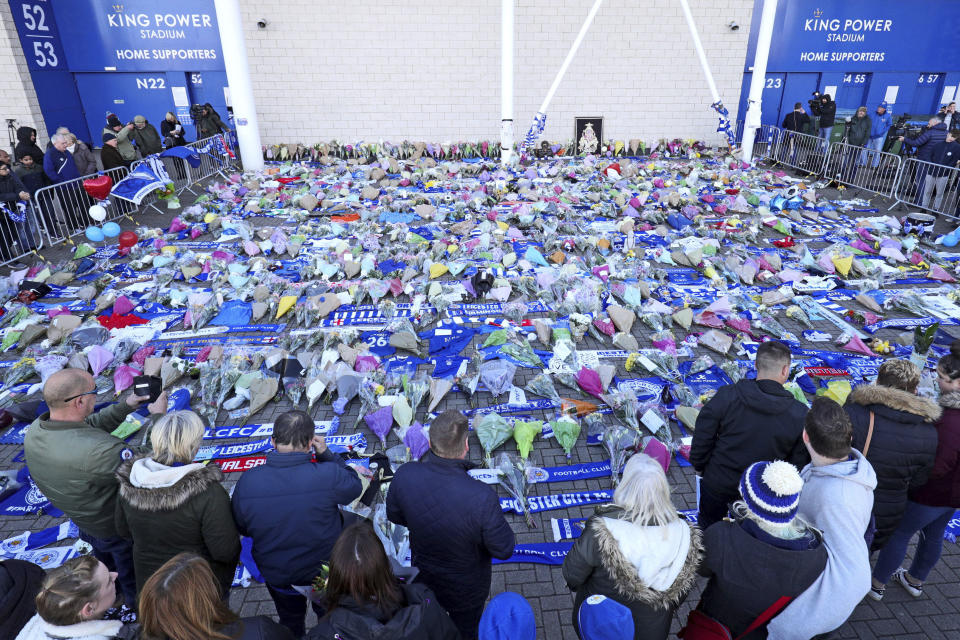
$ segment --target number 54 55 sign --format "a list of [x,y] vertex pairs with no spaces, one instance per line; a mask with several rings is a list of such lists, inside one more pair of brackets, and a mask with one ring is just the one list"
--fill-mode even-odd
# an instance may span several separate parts
[[31,1],[25,0],[21,2],[10,2],[13,16],[29,67],[34,70],[54,70],[63,68],[64,57],[58,33],[49,2],[35,0]]

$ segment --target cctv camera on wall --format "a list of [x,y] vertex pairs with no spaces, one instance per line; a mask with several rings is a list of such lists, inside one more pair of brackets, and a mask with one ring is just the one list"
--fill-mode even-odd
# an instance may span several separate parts
[[728,24],[728,28],[732,31],[735,31],[739,30],[740,26],[739,25],[735,20],[731,20]]
[[257,21],[257,25],[259,29],[263,30],[264,29],[268,26],[268,22],[266,18],[262,18]]

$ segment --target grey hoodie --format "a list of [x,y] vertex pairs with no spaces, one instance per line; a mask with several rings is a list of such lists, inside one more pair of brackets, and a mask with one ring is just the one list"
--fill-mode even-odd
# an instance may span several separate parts
[[822,532],[828,558],[825,570],[817,580],[768,624],[768,638],[778,640],[807,640],[818,634],[829,632],[841,626],[870,589],[871,573],[868,551],[864,537],[870,518],[873,505],[873,491],[877,483],[874,469],[858,450],[852,449],[853,460],[818,467],[808,464],[801,472],[804,483],[799,506],[799,516]]

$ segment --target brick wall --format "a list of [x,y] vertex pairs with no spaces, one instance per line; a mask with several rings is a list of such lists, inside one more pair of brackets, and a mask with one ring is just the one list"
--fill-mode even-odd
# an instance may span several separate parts
[[[443,3],[396,0],[240,0],[263,142],[413,138],[439,141],[498,137],[500,114],[500,3],[495,0],[454,0]],[[666,135],[719,140],[711,100],[678,0],[607,1],[601,8],[549,109],[546,138],[570,139],[575,116],[604,116],[605,137],[624,139],[635,137],[651,140]],[[516,0],[515,136],[521,140],[592,3],[587,0]],[[720,94],[733,113],[737,105],[754,0],[690,0]],[[725,26],[732,18],[741,25],[735,33]],[[257,29],[256,21],[266,16],[268,28]]]
[[[20,126],[30,126],[38,130],[38,144],[43,148],[46,143],[47,135],[37,98],[12,17],[10,5],[5,1],[0,1],[0,61],[0,67],[3,71],[0,75],[0,118],[15,118]],[[0,133],[3,148],[7,147],[6,136]],[[0,125],[5,126],[5,122],[0,119]]]

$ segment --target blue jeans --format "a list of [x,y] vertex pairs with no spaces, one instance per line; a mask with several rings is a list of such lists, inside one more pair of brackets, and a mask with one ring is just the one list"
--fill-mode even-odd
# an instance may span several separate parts
[[132,541],[118,536],[106,538],[98,538],[80,530],[79,538],[92,546],[94,556],[107,567],[108,571],[118,573],[116,583],[124,598],[124,604],[132,608],[136,608],[136,598],[137,594],[133,560],[132,555]]
[[830,135],[832,131],[833,127],[821,127],[819,130],[819,137],[823,138],[829,141]]
[[[869,139],[866,145],[867,150],[872,150],[877,152],[881,152],[885,138],[881,136],[879,137]],[[873,156],[872,167],[876,168],[879,164],[881,156],[879,153],[870,154],[869,151],[864,152]]]
[[880,552],[872,576],[879,582],[885,584],[905,558],[908,545],[914,534],[920,532],[918,543],[909,572],[910,576],[924,582],[940,558],[944,532],[956,509],[952,507],[932,507],[908,501],[906,509],[896,530]]

